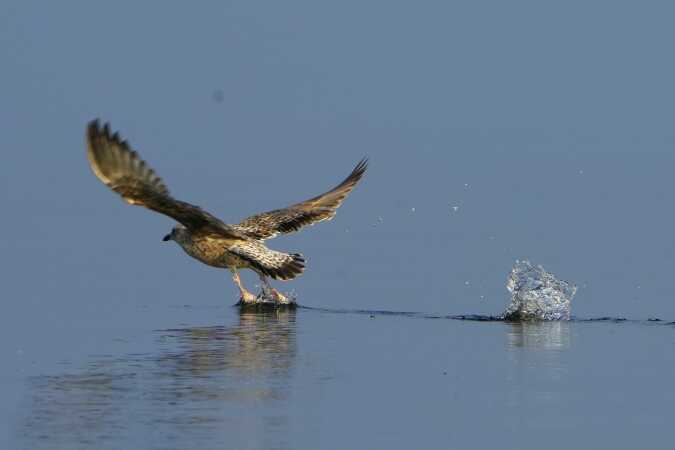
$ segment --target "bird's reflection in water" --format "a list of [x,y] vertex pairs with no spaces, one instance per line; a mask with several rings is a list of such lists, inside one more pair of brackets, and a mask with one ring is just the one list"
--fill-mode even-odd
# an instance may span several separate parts
[[234,436],[241,440],[236,444],[254,448],[272,445],[284,449],[288,421],[278,404],[288,401],[292,374],[297,352],[295,310],[262,312],[241,312],[236,324],[229,326],[195,327],[159,331],[158,349],[148,354],[134,354],[100,359],[91,363],[82,371],[54,376],[41,376],[30,379],[32,395],[25,425],[21,430],[24,437],[39,447],[39,442],[65,448],[101,446],[104,442],[151,436],[170,448],[189,448],[201,441],[216,445],[233,444]]
[[[229,380],[244,379],[248,382],[264,382],[272,389],[284,385],[291,373],[296,352],[295,327],[295,311],[291,310],[262,312],[240,312],[239,325],[228,327],[221,326],[177,329],[163,331],[162,341],[168,343],[169,349],[158,358],[157,362],[161,372],[176,380],[225,377]],[[284,395],[280,391],[273,396]]]
[[522,348],[538,350],[563,350],[569,348],[570,344],[570,323],[566,321],[520,321],[516,322],[506,322],[506,342],[507,348],[513,349]]

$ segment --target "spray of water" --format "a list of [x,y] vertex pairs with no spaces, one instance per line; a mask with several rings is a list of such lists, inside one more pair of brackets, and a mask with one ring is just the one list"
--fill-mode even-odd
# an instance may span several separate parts
[[505,320],[570,320],[570,303],[577,290],[576,285],[558,279],[539,265],[535,266],[526,260],[521,261],[517,260],[512,269],[507,281],[507,288],[511,294],[511,302],[504,314]]

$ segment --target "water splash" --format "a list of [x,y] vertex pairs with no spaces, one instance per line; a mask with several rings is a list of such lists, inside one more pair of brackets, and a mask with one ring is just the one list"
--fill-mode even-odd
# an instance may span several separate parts
[[260,286],[261,291],[256,297],[254,301],[247,303],[241,299],[234,305],[239,307],[243,310],[260,311],[264,311],[280,309],[294,309],[298,306],[297,301],[297,295],[295,291],[287,292],[282,292],[274,290],[267,286]]
[[511,293],[511,303],[507,308],[504,314],[505,320],[570,320],[570,303],[577,290],[576,285],[558,279],[539,265],[535,266],[526,260],[521,261],[517,260],[508,278],[506,287]]

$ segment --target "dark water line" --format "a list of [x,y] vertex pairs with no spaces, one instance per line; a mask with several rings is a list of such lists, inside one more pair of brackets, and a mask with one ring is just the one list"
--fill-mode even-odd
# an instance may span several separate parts
[[[298,305],[297,309],[335,314],[345,314],[368,315],[373,318],[379,316],[393,316],[422,319],[439,319],[465,321],[490,322],[520,322],[520,320],[505,317],[504,315],[486,315],[468,314],[446,315],[437,315],[419,312],[405,311],[372,310],[352,309],[342,309],[302,306]],[[639,319],[630,319],[622,317],[613,317],[609,316],[586,318],[582,318],[574,316],[566,322],[573,322],[586,323],[591,322],[618,323],[625,323],[657,325],[667,325],[671,326],[675,325],[675,321],[669,321],[657,318]]]

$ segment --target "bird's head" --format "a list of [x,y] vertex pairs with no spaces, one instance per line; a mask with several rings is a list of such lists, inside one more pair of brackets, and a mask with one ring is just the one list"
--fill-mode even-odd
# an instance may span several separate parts
[[166,242],[172,240],[176,241],[180,241],[187,231],[185,227],[181,225],[178,225],[173,228],[172,229],[170,233],[164,236],[162,240]]

